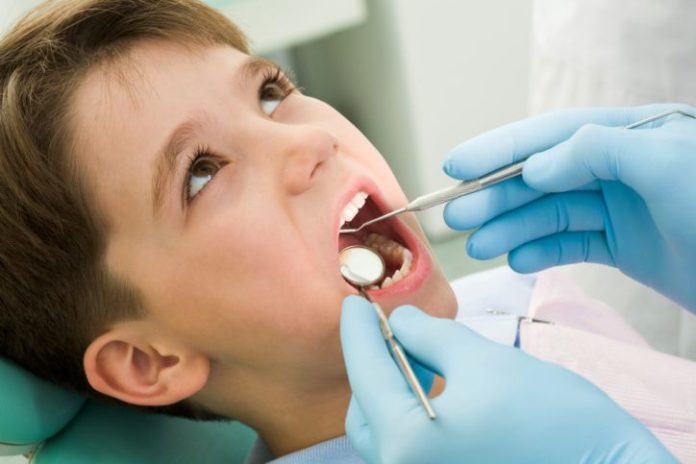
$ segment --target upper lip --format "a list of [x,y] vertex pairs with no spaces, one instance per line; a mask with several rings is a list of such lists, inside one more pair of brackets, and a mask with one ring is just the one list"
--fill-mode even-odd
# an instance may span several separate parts
[[334,234],[337,243],[343,210],[346,206],[354,197],[359,192],[365,192],[377,207],[380,212],[385,212],[389,210],[385,203],[384,198],[375,183],[369,179],[365,178],[359,178],[352,182],[350,187],[340,196],[334,208],[333,214]]

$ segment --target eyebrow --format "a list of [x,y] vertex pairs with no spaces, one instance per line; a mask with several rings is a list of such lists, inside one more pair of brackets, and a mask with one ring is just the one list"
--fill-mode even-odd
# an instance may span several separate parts
[[[202,119],[198,115],[179,124],[171,133],[156,155],[154,175],[152,185],[153,215],[158,216],[163,206],[165,190],[171,183],[177,160],[189,141],[203,125]],[[259,75],[263,70],[276,69],[277,65],[269,60],[258,57],[248,57],[237,71],[244,81],[250,80]]]

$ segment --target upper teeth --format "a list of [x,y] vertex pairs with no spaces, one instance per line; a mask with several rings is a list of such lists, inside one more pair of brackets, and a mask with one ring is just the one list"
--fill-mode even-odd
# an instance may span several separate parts
[[356,193],[349,203],[344,207],[341,218],[341,222],[339,227],[343,227],[344,224],[354,219],[358,212],[364,205],[369,194],[361,191]]

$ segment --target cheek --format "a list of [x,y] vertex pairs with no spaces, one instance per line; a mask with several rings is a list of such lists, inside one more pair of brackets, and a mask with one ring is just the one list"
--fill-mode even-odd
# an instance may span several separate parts
[[[285,343],[289,350],[316,349],[325,337],[334,338],[337,334],[341,297],[325,276],[318,273],[310,251],[293,234],[279,235],[268,231],[291,230],[291,225],[278,223],[279,213],[241,217],[238,211],[235,216],[223,214],[217,219],[190,233],[183,240],[188,244],[177,257],[179,272],[170,276],[173,283],[167,299],[196,322],[180,320],[176,323],[192,337],[201,339],[201,343],[212,343],[232,349],[246,357],[254,355],[243,350],[266,343]],[[253,228],[249,227],[239,228],[235,224],[254,224]],[[234,221],[225,220],[226,216],[238,218]]]

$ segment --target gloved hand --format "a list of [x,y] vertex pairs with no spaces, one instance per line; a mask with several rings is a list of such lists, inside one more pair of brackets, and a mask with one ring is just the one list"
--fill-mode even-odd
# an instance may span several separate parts
[[655,463],[676,461],[654,436],[596,387],[576,374],[559,366],[538,360],[516,349],[489,341],[451,320],[433,318],[410,306],[399,307],[390,318],[393,331],[406,350],[421,363],[442,375],[446,380],[445,391],[431,402],[438,416],[433,422],[428,418],[400,373],[381,336],[374,311],[365,299],[351,296],[344,300],[341,323],[341,340],[353,395],[346,420],[347,434],[355,449],[369,463],[409,464],[474,462],[479,463]]
[[586,261],[615,266],[629,276],[659,291],[696,313],[696,160],[696,119],[678,115],[629,131],[621,127],[675,107],[696,115],[696,109],[682,105],[652,105],[631,108],[566,110],[534,117],[493,130],[460,145],[452,151],[444,167],[447,174],[458,179],[472,179],[504,166],[531,156],[524,167],[523,176],[453,201],[445,209],[445,222],[454,229],[480,228],[469,239],[467,250],[476,259],[487,259],[509,252],[509,266],[520,272],[531,272],[557,265]]

